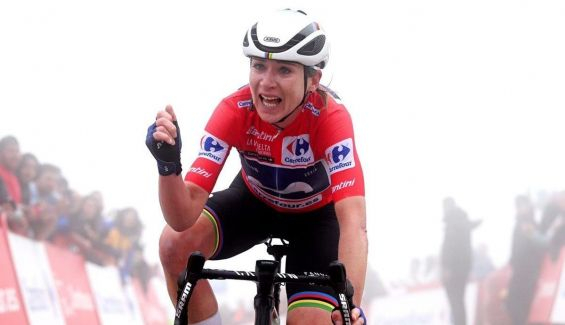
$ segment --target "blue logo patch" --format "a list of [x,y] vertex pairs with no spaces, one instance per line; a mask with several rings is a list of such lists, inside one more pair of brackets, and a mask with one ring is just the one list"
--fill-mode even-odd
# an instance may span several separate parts
[[310,147],[310,144],[305,139],[299,138],[290,143],[287,147],[288,151],[292,152],[293,154],[297,156],[301,156],[307,153]]
[[237,102],[237,106],[240,108],[244,108],[251,107],[252,105],[252,101],[251,99],[249,100],[239,101]]
[[220,139],[209,133],[205,133],[201,140],[201,148],[198,156],[215,162],[219,164],[222,164],[227,156],[228,152],[229,145],[224,141]]
[[224,149],[224,147],[219,144],[213,137],[206,137],[203,148],[205,151],[212,152],[218,152]]
[[332,161],[334,163],[338,163],[343,160],[346,159],[347,155],[352,151],[347,146],[341,145],[339,145],[332,148],[330,157],[328,157],[328,160]]
[[305,108],[311,111],[314,116],[319,116],[320,114],[320,110],[314,107],[315,106],[311,103],[309,102],[305,104],[304,107]]
[[329,165],[329,170],[331,174],[337,172],[355,167],[355,162],[353,148],[353,141],[350,137],[337,143],[329,147],[325,152],[325,156],[327,161]]
[[304,135],[284,137],[282,147],[283,152],[281,160],[284,165],[305,165],[313,162],[314,156],[309,141],[309,134],[302,134]]

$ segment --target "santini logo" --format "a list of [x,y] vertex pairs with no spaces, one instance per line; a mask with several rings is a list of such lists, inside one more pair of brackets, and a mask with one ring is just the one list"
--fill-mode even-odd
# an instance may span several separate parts
[[213,175],[209,172],[202,168],[198,167],[191,167],[190,170],[190,172],[195,173],[204,177],[208,178]]
[[332,187],[332,193],[333,193],[344,188],[354,186],[355,182],[355,178],[351,180],[349,180],[343,181],[339,184]]
[[205,133],[201,140],[201,149],[199,153],[199,157],[205,158],[212,161],[216,162],[218,164],[222,164],[227,156],[228,150],[228,144],[222,140],[208,133]]
[[304,165],[313,162],[313,153],[310,146],[309,139],[309,135],[305,134],[300,136],[292,137],[285,137],[283,140],[283,148],[282,163],[285,165]]
[[280,42],[280,39],[276,37],[265,36],[263,39],[265,42],[278,43]]
[[353,149],[353,142],[351,138],[348,138],[329,147],[325,152],[326,159],[329,164],[329,170],[331,174],[339,171],[344,170],[355,167],[355,163]]

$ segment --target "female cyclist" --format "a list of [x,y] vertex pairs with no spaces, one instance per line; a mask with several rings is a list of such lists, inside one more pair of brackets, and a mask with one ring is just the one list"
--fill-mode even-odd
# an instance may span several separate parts
[[[180,131],[173,107],[169,106],[157,113],[156,122],[149,127],[146,143],[158,164],[160,204],[167,224],[160,239],[160,255],[172,301],[176,302],[177,277],[184,268],[189,252],[200,251],[210,259],[225,259],[243,252],[270,237],[285,238],[290,242],[291,251],[287,257],[286,271],[292,273],[325,272],[330,262],[337,259],[344,263],[355,290],[354,303],[359,306],[363,291],[367,260],[367,241],[363,175],[355,144],[351,118],[337,96],[319,83],[329,56],[329,44],[324,31],[302,11],[286,9],[261,19],[246,32],[243,43],[243,52],[250,60],[249,84],[223,99],[217,106],[205,128],[198,155],[183,179],[180,158],[181,142]],[[288,285],[288,324],[338,324],[342,321],[338,311],[330,314],[337,304],[328,288],[300,285]],[[208,282],[200,281],[189,304],[189,322],[193,324],[220,324],[217,303]],[[241,162],[241,170],[227,189],[210,194],[232,146],[237,149]],[[365,320],[359,307],[352,312],[355,324],[363,324]]]

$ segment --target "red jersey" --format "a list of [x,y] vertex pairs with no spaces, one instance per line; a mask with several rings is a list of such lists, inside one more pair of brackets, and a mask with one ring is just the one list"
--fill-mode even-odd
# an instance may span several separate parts
[[211,193],[232,146],[238,150],[242,166],[242,176],[249,190],[257,197],[278,211],[289,212],[300,212],[312,210],[350,196],[364,195],[364,180],[360,161],[356,152],[352,122],[349,114],[346,109],[332,93],[328,90],[325,105],[323,96],[316,92],[309,95],[296,119],[284,129],[280,130],[271,124],[262,120],[253,108],[250,88],[246,86],[232,94],[220,102],[207,124],[198,156],[185,176],[185,180],[196,184]]

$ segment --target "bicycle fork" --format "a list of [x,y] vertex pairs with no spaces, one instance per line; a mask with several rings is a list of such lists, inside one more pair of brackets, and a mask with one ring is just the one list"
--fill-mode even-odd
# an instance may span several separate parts
[[255,319],[255,324],[264,325],[278,324],[279,320],[278,311],[275,305],[275,276],[279,269],[279,262],[271,260],[257,260],[255,270],[257,278],[257,293],[254,299]]

